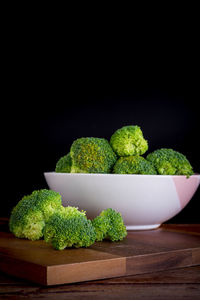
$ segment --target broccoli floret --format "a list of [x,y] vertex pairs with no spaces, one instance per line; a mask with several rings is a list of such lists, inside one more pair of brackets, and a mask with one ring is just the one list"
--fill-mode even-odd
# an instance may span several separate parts
[[158,173],[158,174],[165,175],[185,175],[189,176],[193,174],[194,174],[193,170],[191,165],[185,156],[179,152],[175,151],[171,149],[163,148],[161,148],[147,155],[146,159],[152,163],[155,167]]
[[101,241],[106,238],[106,239],[110,239],[112,241],[119,241],[126,237],[127,233],[126,228],[124,224],[123,219],[120,213],[110,208],[107,209],[102,211],[99,216],[98,216],[92,220],[92,223],[95,229],[96,233],[96,241]]
[[70,173],[71,171],[72,160],[71,159],[70,153],[68,153],[68,154],[64,156],[59,159],[56,165],[55,172],[62,173]]
[[44,230],[44,240],[52,244],[53,248],[57,250],[62,250],[68,247],[77,247],[75,248],[84,247],[88,247],[94,243],[96,238],[96,234],[91,221],[87,219],[84,211],[79,211],[77,208],[68,206],[69,207],[64,207],[59,211],[52,215],[46,223]]
[[148,161],[144,158],[140,156],[130,156],[126,157],[120,157],[117,161],[113,168],[113,172],[117,174],[149,174],[153,175],[157,174],[157,173],[152,163]]
[[71,173],[107,173],[111,172],[111,170],[117,158],[111,147],[109,143],[106,139],[100,138],[87,137],[85,138],[80,138],[74,141],[71,147],[70,152],[71,157],[72,161]]
[[139,126],[135,125],[136,126],[129,125],[131,126],[125,126],[121,128],[114,132],[115,133],[111,136],[110,143],[115,153],[119,156],[142,155],[148,150],[148,145],[147,140],[144,139],[143,134]]
[[49,218],[56,210],[61,208],[61,198],[60,194],[52,190],[41,189],[43,190],[36,190],[31,194],[23,197],[12,210],[9,222],[9,226],[10,230],[16,237],[21,238],[26,238],[32,240],[36,240],[40,239],[43,235],[43,230],[46,222]]

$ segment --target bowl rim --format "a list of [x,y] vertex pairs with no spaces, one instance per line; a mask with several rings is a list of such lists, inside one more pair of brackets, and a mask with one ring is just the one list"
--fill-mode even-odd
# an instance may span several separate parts
[[153,175],[147,174],[121,174],[103,173],[64,173],[52,171],[51,171],[44,172],[44,175],[53,175],[60,176],[71,177],[75,176],[76,177],[83,176],[88,177],[92,176],[92,177],[96,176],[101,177],[156,177],[160,178],[173,177],[184,177],[189,179],[191,177],[196,177],[200,179],[200,173],[193,173],[195,174],[191,175],[188,177],[185,175],[163,175],[157,174]]

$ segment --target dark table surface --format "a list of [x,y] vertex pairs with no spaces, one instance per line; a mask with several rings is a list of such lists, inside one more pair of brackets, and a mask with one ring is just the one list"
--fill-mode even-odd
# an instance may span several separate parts
[[[2,273],[0,273],[0,299],[22,299],[26,298],[33,299],[145,299],[174,299],[192,299],[190,300],[200,299],[200,266],[194,266],[183,268],[163,271],[145,274],[108,279],[70,284],[61,285],[46,287],[20,279],[12,277]],[[196,225],[176,225],[182,228],[187,228],[193,234],[199,235],[200,224]],[[172,231],[174,226],[177,226],[172,224]]]
[[200,299],[200,266],[195,266],[174,270],[170,270],[162,272],[158,272],[110,279],[71,284],[60,285],[58,286],[45,287],[19,279],[0,273],[0,299],[22,299],[26,298],[35,299],[163,299],[161,300],[170,299],[195,299],[193,300]]

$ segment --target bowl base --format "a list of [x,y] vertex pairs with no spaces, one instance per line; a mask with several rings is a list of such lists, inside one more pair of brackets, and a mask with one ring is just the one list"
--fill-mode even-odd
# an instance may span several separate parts
[[127,231],[128,230],[148,230],[155,229],[159,227],[160,227],[161,224],[154,224],[150,225],[132,225],[128,226],[130,225],[126,226]]

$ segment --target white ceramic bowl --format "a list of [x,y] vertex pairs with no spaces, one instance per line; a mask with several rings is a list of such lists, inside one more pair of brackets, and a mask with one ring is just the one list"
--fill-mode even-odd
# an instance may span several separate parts
[[170,219],[180,212],[187,204],[191,199],[197,189],[200,182],[200,174],[193,175],[188,178],[186,176],[156,175],[134,175],[104,174],[81,174],[46,172],[44,175],[50,189],[57,191],[62,195],[63,206],[75,206],[86,211],[88,218],[94,218],[103,210],[107,208],[113,208],[121,213],[128,231],[130,229],[138,230],[143,229],[151,229],[159,227],[162,223]]

